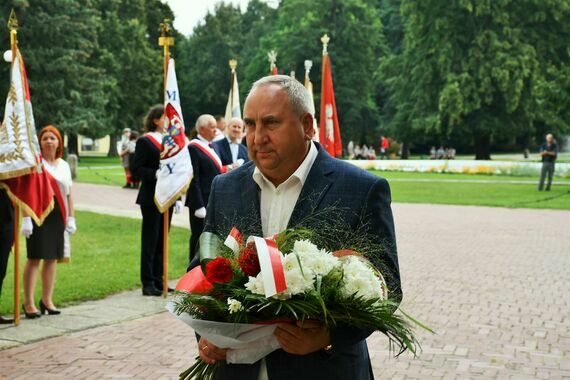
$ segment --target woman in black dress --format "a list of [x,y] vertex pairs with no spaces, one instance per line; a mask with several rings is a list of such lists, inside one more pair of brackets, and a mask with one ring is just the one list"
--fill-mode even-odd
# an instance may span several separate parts
[[[64,258],[64,251],[70,247],[66,242],[65,233],[73,234],[76,230],[71,192],[71,174],[68,164],[62,159],[63,141],[60,132],[53,126],[47,126],[40,131],[39,136],[40,147],[42,155],[42,168],[48,172],[55,180],[52,186],[54,193],[54,207],[39,227],[30,217],[24,216],[22,223],[22,233],[26,236],[27,256],[23,277],[24,281],[24,312],[27,318],[36,318],[45,313],[50,314],[59,314],[52,300],[55,283],[57,261]],[[43,259],[43,264],[41,272],[42,286],[42,296],[39,304],[40,311],[35,307],[34,295],[40,263]]]

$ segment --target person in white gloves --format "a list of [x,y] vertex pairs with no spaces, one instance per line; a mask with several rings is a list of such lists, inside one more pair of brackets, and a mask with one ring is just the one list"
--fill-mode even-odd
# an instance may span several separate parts
[[[163,106],[159,104],[151,107],[145,118],[144,123],[145,134],[137,140],[134,156],[131,166],[131,174],[142,181],[141,182],[136,202],[140,206],[142,217],[141,240],[141,262],[140,273],[142,288],[142,295],[147,296],[161,296],[163,288],[163,226],[164,214],[160,213],[154,202],[156,184],[160,161],[160,152],[165,119]],[[169,226],[173,211],[173,207],[169,212]],[[182,209],[181,202],[177,203],[177,208]]]
[[238,167],[249,161],[247,149],[242,143],[244,128],[244,124],[242,119],[237,117],[230,118],[230,120],[226,129],[227,131],[227,138],[214,142],[214,149],[218,154],[222,162],[222,165],[230,165],[232,170]]
[[[24,215],[20,232],[26,237],[27,257],[23,276],[24,288],[24,301],[23,310],[27,318],[36,318],[43,314],[55,315],[61,313],[55,306],[52,299],[55,285],[57,261],[64,261],[69,258],[69,244],[66,244],[66,234],[74,234],[77,229],[75,220],[71,190],[72,183],[71,172],[67,163],[62,159],[63,147],[63,142],[60,132],[53,126],[46,126],[39,132],[39,139],[42,156],[42,168],[48,172],[55,180],[57,187],[53,188],[54,194],[54,207],[39,227],[29,216]],[[34,295],[40,263],[42,259],[42,295],[38,309],[35,304]]]
[[206,216],[206,209],[212,181],[215,176],[226,172],[232,168],[228,165],[224,165],[214,147],[213,142],[216,132],[216,119],[211,115],[205,114],[198,117],[196,123],[197,137],[191,140],[188,146],[193,168],[193,176],[186,195],[186,205],[189,209],[190,213],[189,217],[190,221],[191,233],[189,245],[189,263],[197,253],[199,237],[204,227],[204,219]]

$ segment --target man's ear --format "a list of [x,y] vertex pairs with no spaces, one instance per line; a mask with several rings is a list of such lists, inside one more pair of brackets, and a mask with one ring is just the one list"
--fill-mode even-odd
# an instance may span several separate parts
[[314,136],[313,119],[313,115],[307,112],[302,118],[301,120],[305,134],[305,139],[308,140],[312,140]]

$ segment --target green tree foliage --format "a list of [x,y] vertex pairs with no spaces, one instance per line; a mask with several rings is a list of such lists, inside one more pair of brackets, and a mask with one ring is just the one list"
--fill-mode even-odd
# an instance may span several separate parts
[[28,1],[8,1],[2,5],[2,14],[7,15],[13,6],[16,11],[21,26],[18,34],[21,50],[26,62],[37,127],[55,123],[63,132],[79,133],[94,137],[103,136],[109,132],[104,112],[108,99],[106,95],[113,82],[101,69],[94,64],[94,56],[98,49],[98,35],[100,20],[98,12],[94,9],[92,1],[87,0],[80,3],[72,0],[32,0]]
[[450,2],[435,0],[403,0],[401,9],[405,24],[405,45],[403,53],[383,59],[379,75],[390,92],[393,113],[389,124],[392,132],[404,140],[428,135],[473,141],[478,159],[489,158],[491,140],[513,136],[529,136],[538,124],[548,124],[550,129],[559,132],[568,131],[568,80],[564,80],[569,60],[569,51],[564,45],[570,34],[570,5],[569,1],[517,0],[489,0],[483,1],[461,0]]

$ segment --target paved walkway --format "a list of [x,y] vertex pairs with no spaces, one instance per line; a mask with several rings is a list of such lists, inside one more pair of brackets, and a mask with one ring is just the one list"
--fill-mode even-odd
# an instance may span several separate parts
[[[424,351],[415,359],[406,354],[396,359],[391,357],[386,339],[378,333],[368,338],[375,376],[380,379],[494,378],[499,379],[570,379],[570,300],[568,293],[570,274],[570,211],[558,211],[431,205],[395,204],[394,209],[398,239],[401,270],[405,297],[404,308],[437,331],[436,335],[420,332]],[[64,335],[18,346],[0,351],[0,379],[86,379],[121,378],[173,379],[191,363],[197,350],[192,331],[161,310],[163,299],[138,296],[136,291],[65,309],[62,316],[43,317],[38,321],[23,320],[19,332],[47,326]],[[78,184],[75,188],[78,208],[105,211],[93,205],[110,196],[118,203],[112,214],[138,216],[136,208],[131,207],[135,192],[99,186]],[[78,321],[92,320],[97,327],[76,332],[86,327],[80,323],[73,329],[65,321],[66,315],[74,315]],[[107,304],[114,319],[106,322],[96,321],[98,314]],[[16,328],[0,328],[0,340]],[[116,323],[122,313],[126,320]],[[180,223],[188,219],[181,215]]]

